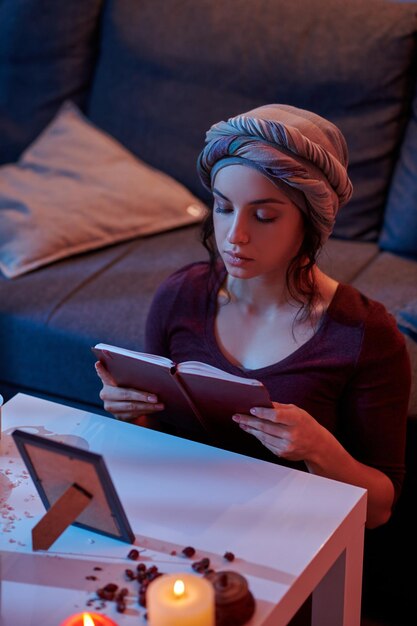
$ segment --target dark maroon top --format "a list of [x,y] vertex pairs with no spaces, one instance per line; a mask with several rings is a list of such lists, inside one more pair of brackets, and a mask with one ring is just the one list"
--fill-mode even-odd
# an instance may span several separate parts
[[[351,286],[340,284],[318,330],[313,337],[287,357],[275,364],[253,370],[249,370],[235,366],[223,355],[216,341],[214,329],[218,291],[225,278],[225,269],[214,279],[206,262],[191,264],[174,273],[157,290],[148,317],[146,332],[146,351],[169,357],[175,362],[199,360],[234,374],[259,379],[267,388],[273,401],[292,403],[304,409],[337,437],[354,458],[386,473],[393,482],[398,497],[404,475],[404,463],[406,420],[411,382],[410,364],[403,337],[398,330],[394,319],[381,304],[367,298]],[[278,463],[284,463],[252,437],[249,437],[254,444],[233,450]],[[178,434],[195,438],[195,434],[183,432],[179,423]],[[305,465],[283,462],[289,466],[305,469]],[[201,432],[200,441],[206,440]],[[223,447],[232,448],[229,442]]]

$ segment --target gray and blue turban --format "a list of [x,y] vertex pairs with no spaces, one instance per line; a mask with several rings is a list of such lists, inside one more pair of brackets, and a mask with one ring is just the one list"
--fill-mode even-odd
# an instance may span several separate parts
[[352,196],[352,185],[347,173],[348,155],[346,142],[342,133],[334,124],[314,113],[288,105],[269,104],[213,125],[206,135],[206,144],[198,159],[197,167],[200,178],[205,187],[211,191],[217,173],[221,168],[233,164],[246,165],[257,169],[286,193],[294,203],[316,226],[321,234],[321,243],[325,242],[332,232],[337,212]]

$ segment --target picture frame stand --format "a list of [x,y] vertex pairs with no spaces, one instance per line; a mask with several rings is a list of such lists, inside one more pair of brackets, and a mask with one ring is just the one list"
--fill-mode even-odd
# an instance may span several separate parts
[[93,496],[74,482],[51,507],[32,530],[32,548],[34,551],[41,550],[47,550],[58,538],[77,518],[85,509],[90,502]]

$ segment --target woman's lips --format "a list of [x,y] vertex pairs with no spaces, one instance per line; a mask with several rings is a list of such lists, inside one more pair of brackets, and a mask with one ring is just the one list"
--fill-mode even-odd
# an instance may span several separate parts
[[225,254],[229,263],[234,266],[241,266],[246,264],[251,261],[252,261],[252,259],[247,257],[241,256],[240,254],[231,252],[229,251],[225,251]]

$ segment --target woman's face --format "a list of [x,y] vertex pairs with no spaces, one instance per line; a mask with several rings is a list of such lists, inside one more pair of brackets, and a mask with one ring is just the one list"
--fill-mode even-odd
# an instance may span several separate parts
[[290,199],[267,178],[254,168],[235,164],[222,168],[216,175],[212,191],[214,198],[213,218],[215,238],[218,250],[229,274],[234,277],[245,279],[263,275],[277,275],[284,276],[290,261],[297,254],[304,237],[303,219],[300,211]]

